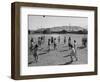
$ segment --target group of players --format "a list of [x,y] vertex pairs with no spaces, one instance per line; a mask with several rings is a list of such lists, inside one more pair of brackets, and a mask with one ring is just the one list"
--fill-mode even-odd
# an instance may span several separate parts
[[[40,36],[42,37],[38,37],[37,43],[36,41],[35,43],[33,38],[31,38],[30,43],[31,43],[30,50],[34,58],[36,63],[38,62],[38,55],[37,51],[38,53],[38,48],[42,46],[40,45],[43,45],[45,42],[45,36]],[[73,56],[76,60],[77,61],[78,60],[77,55],[77,44],[76,40],[74,40],[74,44],[72,44],[72,41],[70,36],[68,39],[68,46],[70,51],[70,55],[69,55],[71,59],[71,62],[73,62]],[[57,38],[52,36],[51,38],[48,38],[47,43],[48,49],[48,53],[50,51],[50,47],[53,46],[53,49],[56,50],[57,49],[57,45],[60,44],[61,40],[60,36]],[[65,45],[67,41],[66,37],[64,37],[63,42]],[[57,41],[58,39],[58,43]]]

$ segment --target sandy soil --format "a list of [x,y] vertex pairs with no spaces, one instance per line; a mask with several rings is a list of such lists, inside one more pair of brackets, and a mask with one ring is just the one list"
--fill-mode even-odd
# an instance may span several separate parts
[[81,64],[87,64],[88,62],[87,57],[88,59],[87,48],[80,48],[82,47],[78,48],[77,49],[77,58],[78,58],[77,62],[73,56],[73,62],[71,62],[70,53],[69,46],[68,48],[67,44],[61,44],[56,46],[58,47],[54,50],[52,45],[50,48],[50,50],[48,53],[48,46],[42,45],[42,46],[38,48],[38,53],[37,51],[38,55],[38,62],[35,62],[35,60],[32,54],[34,54],[30,52],[28,55],[28,66],[41,66],[56,65],[68,65],[72,64],[70,65]]

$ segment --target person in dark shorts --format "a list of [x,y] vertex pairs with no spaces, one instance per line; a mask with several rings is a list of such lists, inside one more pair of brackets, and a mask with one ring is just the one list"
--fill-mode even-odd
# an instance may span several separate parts
[[51,39],[51,44],[53,44],[54,40],[52,36]]
[[69,37],[68,41],[68,45],[69,49],[70,49],[72,45],[71,42],[71,37]]
[[34,44],[34,42],[33,38],[31,38],[30,43],[30,48],[29,48],[30,50],[31,52]]
[[38,45],[36,44],[33,49],[33,57],[35,58],[35,62],[38,62],[38,54],[37,53],[38,49]]
[[57,46],[56,42],[56,38],[54,38],[54,50],[55,50]]
[[48,39],[48,53],[50,50],[50,39]]

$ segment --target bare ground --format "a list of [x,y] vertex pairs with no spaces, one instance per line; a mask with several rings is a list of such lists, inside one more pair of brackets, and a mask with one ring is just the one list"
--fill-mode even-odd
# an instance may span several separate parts
[[45,47],[43,46],[39,48],[37,54],[38,52],[38,62],[35,62],[34,58],[32,54],[32,53],[28,55],[28,66],[41,66],[56,65],[68,65],[72,64],[70,65],[79,64],[87,64],[88,63],[87,60],[88,56],[87,55],[87,48],[78,48],[77,51],[77,55],[78,61],[75,61],[75,59],[73,56],[73,62],[71,62],[70,53],[70,51],[67,45],[61,44],[56,47],[58,48],[54,50],[51,46],[51,49],[48,53],[48,47],[47,46]]

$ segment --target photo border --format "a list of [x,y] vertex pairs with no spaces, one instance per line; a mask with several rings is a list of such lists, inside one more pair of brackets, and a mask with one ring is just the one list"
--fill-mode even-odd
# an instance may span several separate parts
[[[85,6],[68,5],[52,4],[35,3],[33,3],[19,2],[15,2],[11,4],[11,78],[16,80],[29,79],[47,78],[63,77],[76,76],[92,75],[97,75],[97,57],[98,59],[97,52],[97,47],[98,43],[97,32],[98,31],[97,26],[97,7]],[[70,73],[65,73],[55,74],[51,74],[35,75],[30,75],[24,76],[20,75],[20,8],[23,7],[35,7],[50,8],[65,9],[69,9],[82,10],[86,10],[90,11],[93,10],[94,12],[94,29],[95,27],[94,32],[94,56],[95,54],[94,61],[95,59],[94,64],[95,65],[94,68],[95,69],[94,72],[86,72]]]

